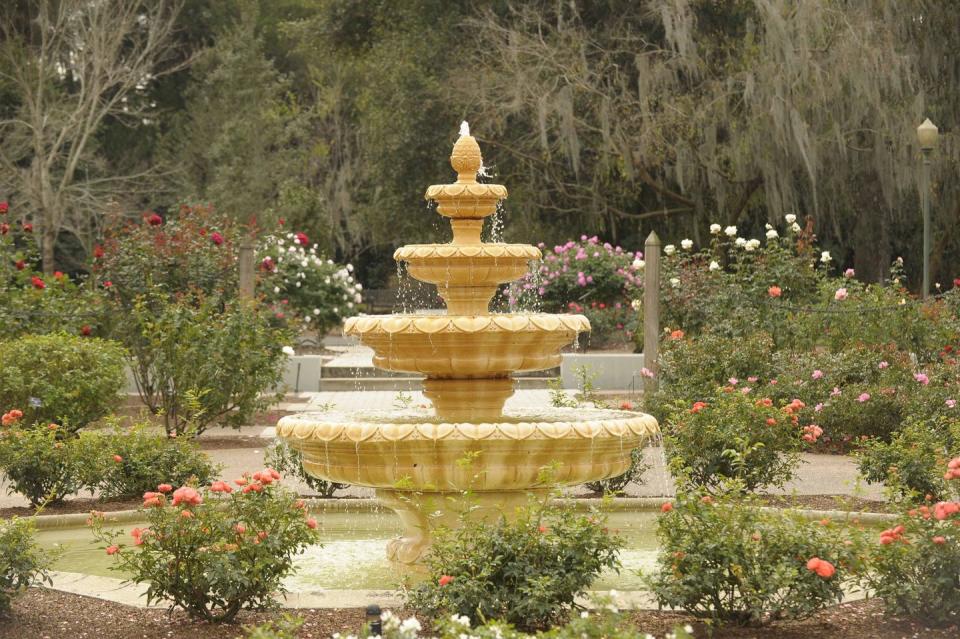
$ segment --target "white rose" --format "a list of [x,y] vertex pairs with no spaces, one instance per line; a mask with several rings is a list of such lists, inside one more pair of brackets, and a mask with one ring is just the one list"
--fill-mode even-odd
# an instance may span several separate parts
[[276,286],[275,286],[273,290],[275,294],[281,293],[280,292],[280,288]]
[[772,240],[778,238],[778,233],[775,229],[771,229],[766,232],[766,238]]
[[645,265],[645,261],[640,259],[635,259],[632,264],[633,269],[642,269]]
[[352,302],[348,302],[347,305],[347,307],[352,309],[354,305]]
[[681,281],[677,278],[671,278],[669,281],[672,287],[678,287]]
[[641,300],[639,299],[635,299],[631,301],[631,308],[635,311],[639,310],[641,308],[642,304]]
[[747,242],[744,238],[740,237],[737,237],[735,241],[735,245],[739,247],[741,247],[745,246]]
[[348,263],[346,266],[346,268],[348,272],[352,272],[353,271],[353,267],[352,264]]
[[676,250],[675,246],[671,244],[664,246],[664,253],[669,256],[673,254]]
[[728,226],[724,229],[724,233],[728,236],[733,237],[737,235],[737,227],[732,225]]
[[771,224],[767,223],[765,225],[765,229],[769,230],[774,228],[773,227]]
[[321,311],[320,310],[319,308],[316,308],[312,310],[314,315],[319,315]]
[[797,218],[795,214],[786,214],[785,217],[786,222],[791,225],[795,223]]
[[360,294],[358,292],[354,297],[354,301],[358,304],[362,302],[362,298]]
[[683,239],[681,242],[681,247],[685,250],[689,250],[693,247],[693,243],[692,240],[688,239]]
[[295,352],[293,348],[290,346],[285,346],[281,349],[283,353],[289,356],[295,356]]
[[713,234],[719,234],[721,231],[721,226],[718,224],[711,224],[710,227],[710,233]]
[[760,247],[760,241],[756,238],[748,240],[745,246],[745,250],[752,251]]
[[820,258],[820,262],[825,264],[829,263],[832,259],[829,251],[823,251]]
[[801,227],[797,223],[793,223],[790,229],[794,232],[799,232],[801,231]]
[[709,268],[710,271],[715,271],[719,270],[720,267],[717,261],[711,261]]
[[358,282],[358,283],[355,284],[356,291],[357,289],[358,291],[363,289],[362,284]]

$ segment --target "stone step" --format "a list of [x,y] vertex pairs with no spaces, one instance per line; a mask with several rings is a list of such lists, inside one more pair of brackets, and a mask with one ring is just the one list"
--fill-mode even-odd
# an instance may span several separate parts
[[[370,391],[379,390],[408,391],[421,390],[423,378],[401,377],[351,377],[334,378],[322,377],[320,381],[320,392],[343,391]],[[518,377],[515,389],[548,389],[548,382],[554,377],[541,377],[526,376]]]

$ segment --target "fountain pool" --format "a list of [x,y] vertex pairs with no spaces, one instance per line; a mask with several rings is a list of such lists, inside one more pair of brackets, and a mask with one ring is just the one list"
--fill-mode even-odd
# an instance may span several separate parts
[[[379,509],[358,509],[354,511],[325,512],[317,515],[321,531],[321,544],[310,548],[296,559],[297,571],[285,580],[285,586],[292,594],[324,590],[392,590],[401,586],[403,577],[382,551],[383,546],[401,531],[400,523],[391,511]],[[605,573],[593,584],[592,589],[643,590],[642,582],[636,573],[638,569],[653,569],[657,552],[655,532],[656,512],[651,510],[612,511],[609,515],[609,528],[619,531],[626,544],[620,555],[623,566],[620,574]],[[37,540],[43,548],[57,551],[59,555],[51,569],[59,571],[118,578],[128,576],[109,568],[116,563],[93,538],[90,529],[85,527],[52,528],[38,531]],[[125,532],[145,523],[131,521],[115,527]]]

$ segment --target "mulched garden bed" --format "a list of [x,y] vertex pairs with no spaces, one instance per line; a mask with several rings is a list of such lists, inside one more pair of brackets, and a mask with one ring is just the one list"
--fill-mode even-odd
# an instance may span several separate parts
[[[169,613],[165,610],[146,610],[86,597],[38,588],[32,588],[13,602],[12,617],[0,621],[0,639],[62,639],[85,638],[108,639],[232,639],[243,636],[243,625],[258,624],[275,617],[282,613],[241,613],[236,624],[214,625],[192,621],[182,612]],[[960,628],[928,629],[912,621],[885,617],[880,601],[870,600],[849,603],[827,609],[806,620],[781,622],[765,629],[730,627],[717,630],[713,636],[719,639],[742,639],[758,637],[776,637],[780,639],[890,639],[904,637],[922,637],[926,639],[955,639],[960,633]],[[329,637],[334,633],[358,633],[365,617],[362,609],[304,609],[288,611],[306,620],[298,637],[316,639]],[[696,637],[708,637],[706,627],[686,614],[646,610],[629,612],[629,617],[638,629],[662,637],[677,625],[692,624]],[[409,615],[400,609],[398,615],[405,617]]]

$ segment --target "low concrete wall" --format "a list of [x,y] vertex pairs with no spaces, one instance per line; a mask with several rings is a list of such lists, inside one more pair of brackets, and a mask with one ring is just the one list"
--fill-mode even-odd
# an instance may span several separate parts
[[561,377],[564,388],[579,388],[579,379],[575,370],[585,365],[594,376],[593,385],[598,390],[639,390],[642,385],[642,378],[640,372],[644,365],[644,354],[630,353],[566,353],[562,355],[561,368]]
[[[283,373],[282,382],[288,392],[315,392],[320,390],[320,382],[323,357],[319,355],[297,355],[289,357]],[[126,392],[130,394],[137,394],[137,389],[132,372],[127,368],[125,374],[127,379]]]

